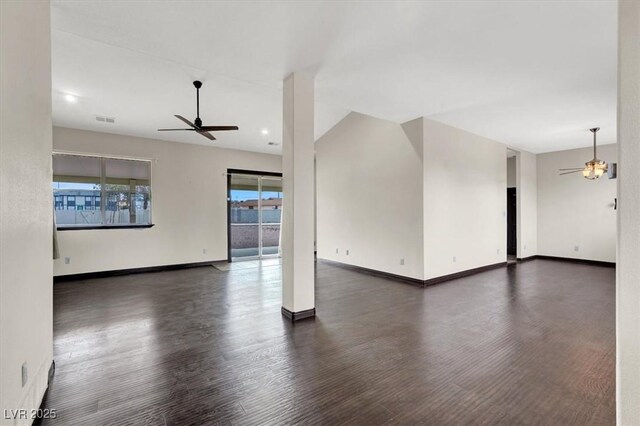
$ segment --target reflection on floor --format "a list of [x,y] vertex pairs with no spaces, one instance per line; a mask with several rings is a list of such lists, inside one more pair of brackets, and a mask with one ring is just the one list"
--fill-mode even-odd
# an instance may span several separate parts
[[217,262],[213,263],[213,266],[220,271],[224,271],[225,272],[230,271],[252,269],[252,268],[269,267],[277,266],[281,265],[281,258],[269,258],[271,259],[253,260],[246,260],[230,262]]
[[517,259],[516,255],[507,255],[507,262],[508,264],[512,264],[517,263]]
[[442,283],[424,289],[318,262],[316,274],[316,318],[292,324],[281,316],[281,268],[276,265],[224,271],[206,267],[54,284],[54,355],[56,370],[43,406],[56,409],[58,418],[43,423],[57,425],[357,424],[421,424],[444,425],[479,424],[524,425],[615,424],[615,272],[613,268],[545,260],[535,260]]

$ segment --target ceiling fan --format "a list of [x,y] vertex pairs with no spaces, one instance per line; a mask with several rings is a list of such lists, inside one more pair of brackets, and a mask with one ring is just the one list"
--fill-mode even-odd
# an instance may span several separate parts
[[196,89],[197,111],[197,115],[193,123],[180,115],[176,115],[174,116],[191,127],[190,128],[172,129],[158,129],[158,131],[193,131],[211,140],[216,140],[216,138],[208,132],[215,131],[221,131],[238,130],[238,126],[203,126],[201,118],[199,116],[199,91],[202,86],[202,82],[197,80],[192,83]]
[[583,177],[590,180],[594,180],[597,179],[607,172],[608,168],[608,164],[604,161],[597,158],[596,151],[596,133],[601,129],[598,127],[589,129],[593,134],[593,159],[585,163],[585,168],[569,168],[559,169],[560,175],[564,175],[573,173],[582,172]]

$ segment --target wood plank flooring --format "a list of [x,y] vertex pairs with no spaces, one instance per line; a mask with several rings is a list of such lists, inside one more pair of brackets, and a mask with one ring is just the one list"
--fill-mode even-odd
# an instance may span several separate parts
[[321,263],[317,266],[317,319],[291,324],[280,315],[280,267],[276,265],[222,272],[211,267],[60,283],[54,285],[54,355],[57,369],[44,405],[57,410],[58,417],[42,424],[61,425],[344,424],[420,424],[443,425],[468,424],[533,424],[556,425],[615,424],[615,300],[614,268],[536,260],[467,277],[423,289]]

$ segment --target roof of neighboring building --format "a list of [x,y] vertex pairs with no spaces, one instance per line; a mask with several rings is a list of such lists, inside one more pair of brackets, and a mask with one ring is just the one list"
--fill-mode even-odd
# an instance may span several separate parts
[[[262,207],[267,207],[282,206],[282,198],[271,198],[269,199],[262,199]],[[234,206],[245,207],[258,207],[258,199],[252,200],[236,201],[232,203]]]

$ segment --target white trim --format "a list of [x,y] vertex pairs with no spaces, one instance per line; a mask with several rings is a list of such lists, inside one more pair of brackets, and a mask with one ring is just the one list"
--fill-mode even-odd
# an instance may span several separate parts
[[141,161],[153,163],[159,161],[155,158],[147,158],[124,156],[119,156],[91,153],[73,151],[57,150],[53,150],[51,155],[73,155],[78,156],[100,158],[122,160]]

